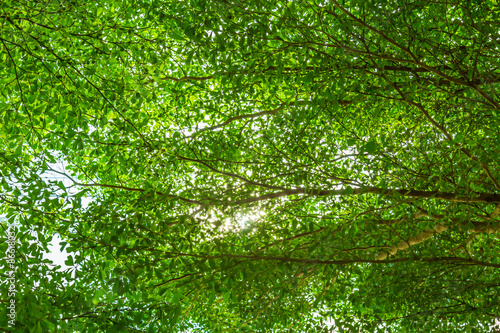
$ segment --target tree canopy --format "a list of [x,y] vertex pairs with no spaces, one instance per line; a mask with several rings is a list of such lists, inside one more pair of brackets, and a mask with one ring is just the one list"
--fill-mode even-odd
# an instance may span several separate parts
[[[4,1],[0,2],[0,139],[0,214],[18,226],[16,253],[16,326],[8,325],[6,272],[9,266],[3,262],[0,326],[7,332],[485,332],[500,318],[500,130],[500,29],[500,8],[497,1],[253,0],[192,0]],[[64,271],[42,257],[57,234],[70,254]],[[1,224],[2,250],[6,250],[6,225]]]

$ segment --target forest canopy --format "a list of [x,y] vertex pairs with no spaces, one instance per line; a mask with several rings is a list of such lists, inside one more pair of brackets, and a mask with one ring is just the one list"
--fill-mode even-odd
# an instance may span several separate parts
[[[8,323],[9,264],[2,260],[0,328],[9,332],[486,332],[500,316],[500,96],[500,7],[497,1],[249,0],[187,0],[19,1],[0,1],[0,203],[2,252],[7,250],[7,225],[16,223],[15,326]],[[44,256],[58,237],[69,254],[65,267],[55,266]]]

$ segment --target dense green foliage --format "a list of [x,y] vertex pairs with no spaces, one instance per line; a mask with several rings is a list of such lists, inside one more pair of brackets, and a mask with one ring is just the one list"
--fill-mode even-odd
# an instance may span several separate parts
[[[26,1],[0,0],[0,182],[0,214],[17,224],[17,326],[7,325],[6,266],[3,270],[0,325],[7,332],[343,332],[485,332],[500,315],[500,134],[500,49],[500,12],[497,1],[362,1],[190,0]],[[59,270],[41,259],[54,235],[60,235],[70,253],[67,270]],[[1,250],[7,248],[3,224]]]

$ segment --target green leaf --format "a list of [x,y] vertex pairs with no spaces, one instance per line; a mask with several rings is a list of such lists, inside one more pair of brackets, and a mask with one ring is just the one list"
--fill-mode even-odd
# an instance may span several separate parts
[[363,146],[363,150],[370,154],[371,154],[375,153],[377,149],[377,145],[375,141],[369,141]]
[[68,266],[72,266],[74,265],[73,258],[70,254],[65,261],[65,265]]
[[354,193],[354,191],[352,187],[350,186],[346,186],[344,189],[343,194],[346,195],[350,195]]

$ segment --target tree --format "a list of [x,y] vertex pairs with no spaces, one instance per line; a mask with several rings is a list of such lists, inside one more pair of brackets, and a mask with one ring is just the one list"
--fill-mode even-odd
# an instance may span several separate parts
[[[5,331],[34,332],[229,332],[317,332],[324,331],[403,332],[427,331],[442,332],[485,331],[500,316],[499,225],[500,204],[499,69],[500,11],[496,1],[309,1],[160,1],[154,0],[79,2],[6,0],[0,6],[1,78],[1,210],[8,221],[18,223],[16,256],[17,306],[16,327],[10,327],[4,305],[0,319]],[[72,268],[63,271],[50,266],[42,256],[55,234],[60,236],[71,255],[66,262]],[[2,295],[6,295],[7,283],[2,279]],[[48,176],[57,174],[63,181]]]

